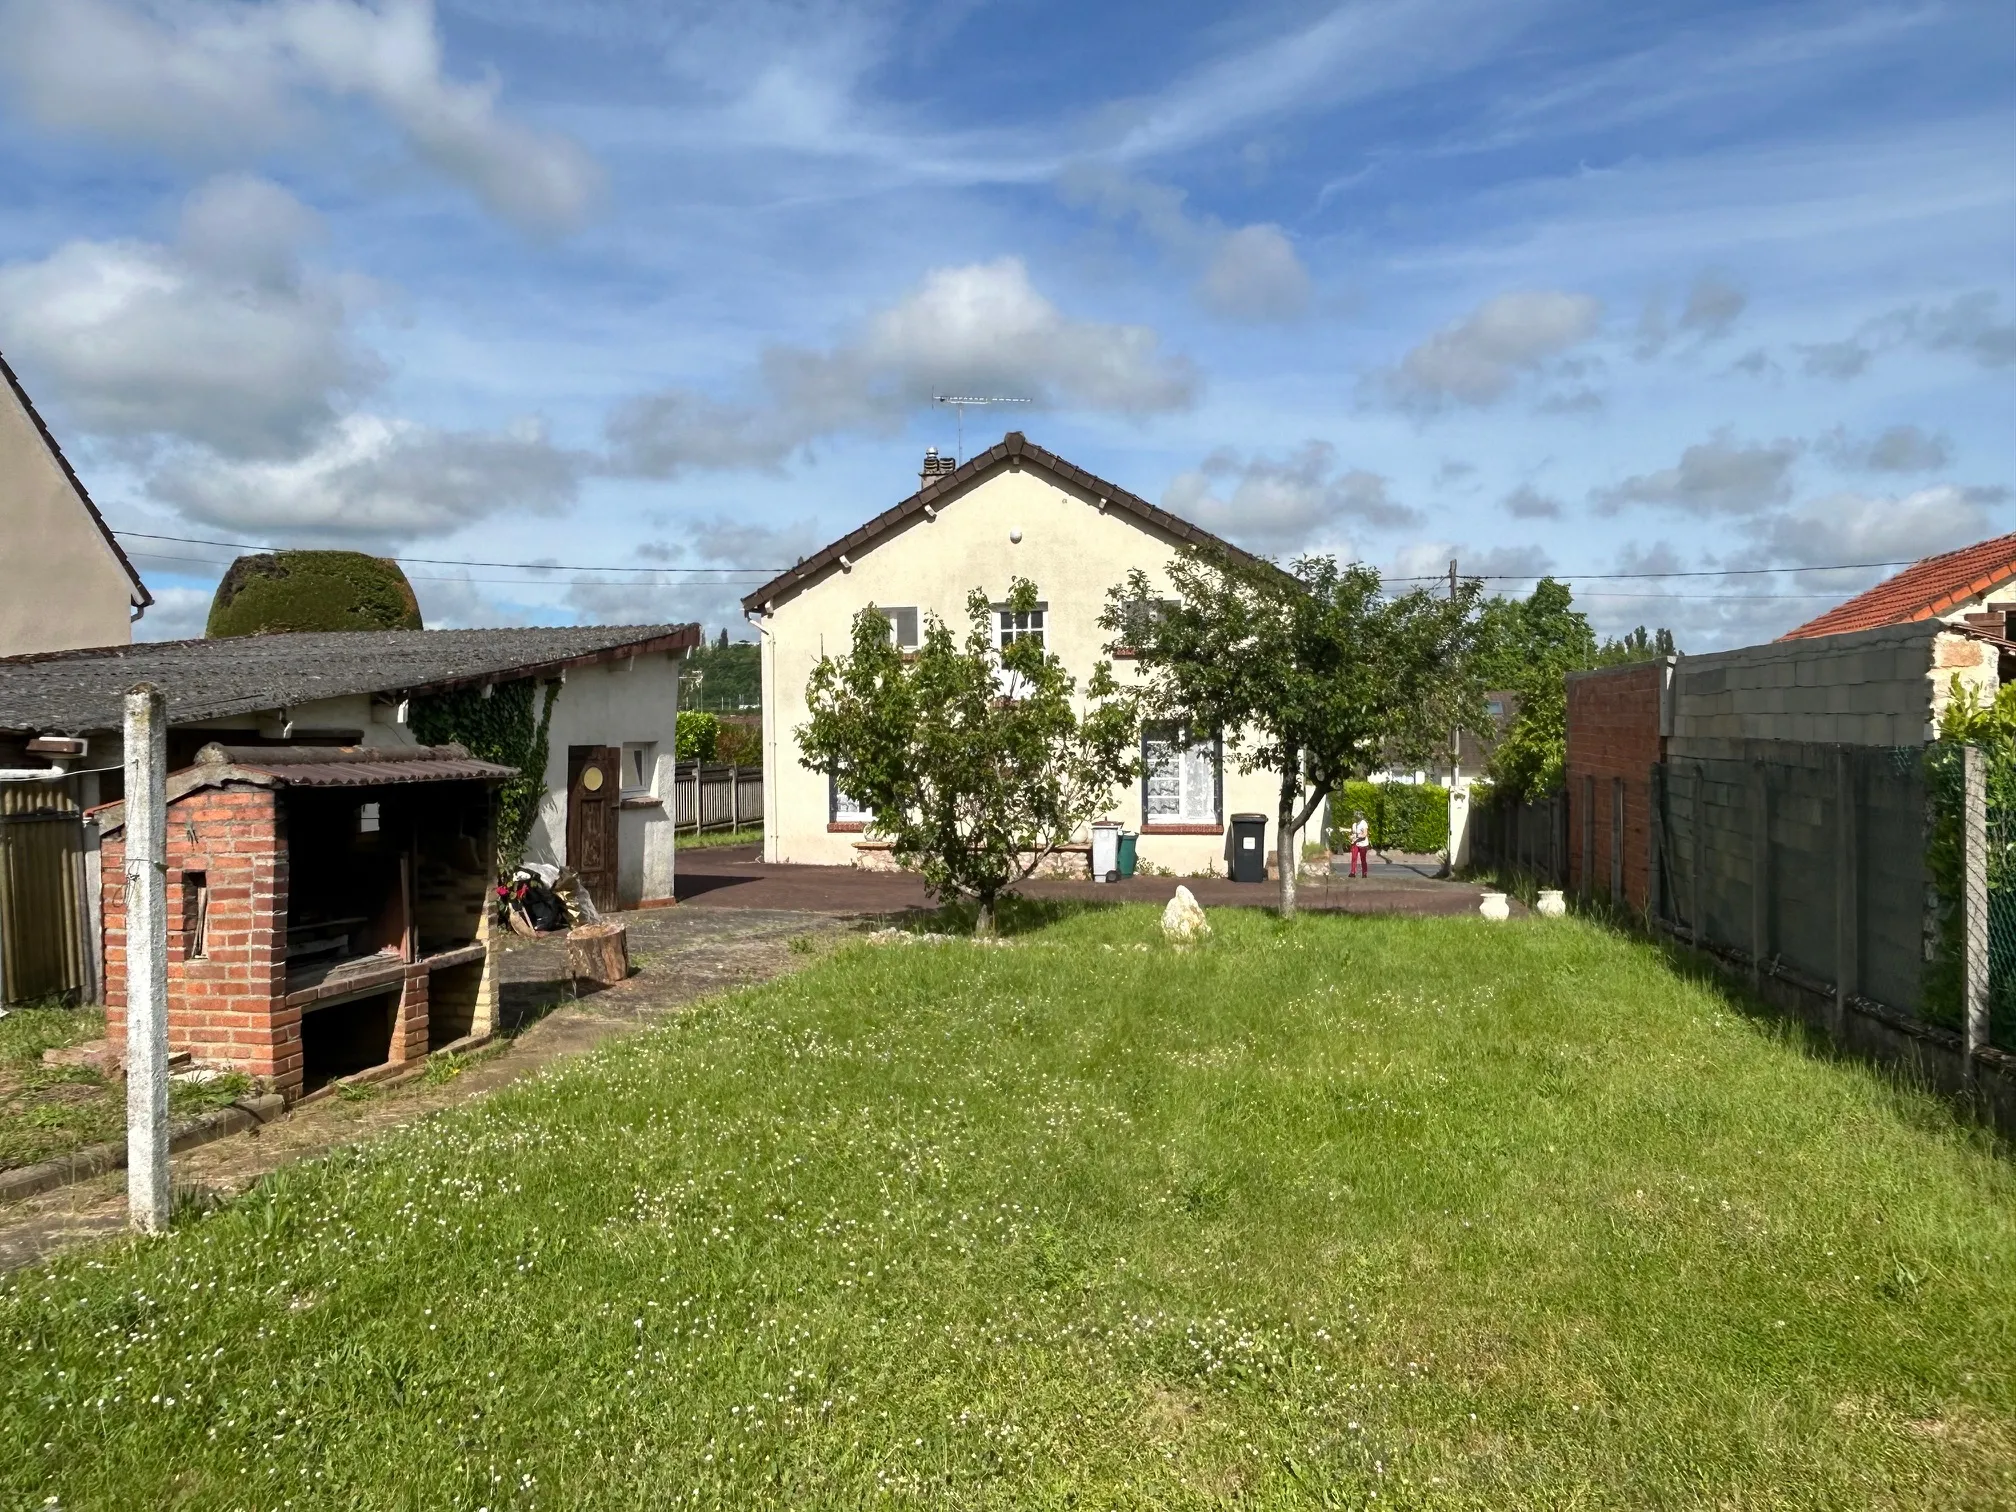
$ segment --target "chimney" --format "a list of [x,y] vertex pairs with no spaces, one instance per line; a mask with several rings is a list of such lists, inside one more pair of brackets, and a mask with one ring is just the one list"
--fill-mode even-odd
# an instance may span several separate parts
[[957,465],[955,459],[942,457],[934,446],[927,448],[921,468],[921,486],[928,486],[938,478],[947,476],[956,471]]

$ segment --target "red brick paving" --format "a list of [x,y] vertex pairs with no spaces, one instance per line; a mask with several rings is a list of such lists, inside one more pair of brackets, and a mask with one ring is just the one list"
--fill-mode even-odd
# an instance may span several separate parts
[[[919,878],[911,874],[870,872],[848,867],[764,864],[755,848],[726,848],[683,851],[678,858],[676,893],[680,903],[702,907],[759,908],[834,914],[882,914],[935,906]],[[1298,893],[1298,904],[1305,909],[1365,913],[1449,915],[1475,912],[1482,889],[1466,883],[1430,879],[1394,867],[1387,875],[1354,881],[1334,876],[1305,879]],[[1099,886],[1086,881],[1037,880],[1019,889],[1027,896],[1110,902],[1166,902],[1178,884],[1188,887],[1203,906],[1273,907],[1278,900],[1278,883],[1236,884],[1221,878],[1137,878]]]

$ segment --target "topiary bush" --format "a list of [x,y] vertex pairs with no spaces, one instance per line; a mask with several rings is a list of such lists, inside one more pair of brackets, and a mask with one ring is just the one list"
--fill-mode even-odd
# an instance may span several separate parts
[[205,630],[210,639],[279,632],[423,629],[422,619],[412,587],[395,561],[350,551],[288,551],[239,557],[226,572],[216,591]]

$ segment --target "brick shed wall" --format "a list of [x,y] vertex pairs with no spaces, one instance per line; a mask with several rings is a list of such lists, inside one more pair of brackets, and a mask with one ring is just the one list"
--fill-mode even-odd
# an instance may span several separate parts
[[[1567,780],[1569,804],[1568,885],[1572,891],[1611,895],[1617,783],[1623,789],[1622,874],[1624,901],[1637,910],[1648,906],[1650,873],[1651,767],[1663,759],[1660,704],[1670,665],[1664,659],[1570,675],[1567,684]],[[1591,875],[1584,875],[1585,855],[1591,857]]]
[[[299,1009],[286,1009],[285,919],[289,875],[276,792],[262,789],[202,789],[170,804],[166,829],[169,960],[168,1034],[171,1050],[186,1051],[199,1062],[233,1067],[266,1079],[291,1097],[303,1076]],[[103,842],[101,870],[108,1036],[122,1048],[125,1037],[126,978],[125,837],[123,829]],[[191,874],[201,872],[208,881],[207,948],[201,958],[191,958],[193,931]]]

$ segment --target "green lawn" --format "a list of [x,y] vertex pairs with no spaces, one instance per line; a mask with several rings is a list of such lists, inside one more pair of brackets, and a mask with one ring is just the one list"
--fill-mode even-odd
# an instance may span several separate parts
[[1150,909],[1075,915],[1006,946],[862,946],[358,1151],[290,1172],[163,1240],[90,1254],[0,1283],[0,1503],[32,1507],[604,1508],[914,1505],[957,1507],[2009,1507],[2016,1499],[2016,1172],[1940,1107],[1861,1068],[1818,1060],[1640,945],[1582,924],[1215,915],[1218,938],[1188,955],[1161,946]]
[[[88,1145],[122,1138],[126,1114],[125,1085],[87,1067],[45,1065],[43,1052],[104,1037],[104,1016],[99,1010],[43,1005],[12,1009],[0,1021],[0,1171],[25,1166]],[[171,1084],[171,1118],[178,1124],[228,1103],[250,1090],[250,1079],[234,1072],[205,1083],[178,1081]]]
[[675,850],[705,849],[762,845],[764,831],[759,827],[738,829],[680,833],[675,835]]

